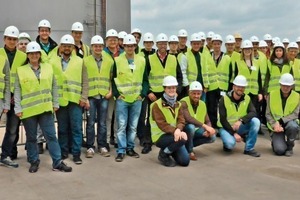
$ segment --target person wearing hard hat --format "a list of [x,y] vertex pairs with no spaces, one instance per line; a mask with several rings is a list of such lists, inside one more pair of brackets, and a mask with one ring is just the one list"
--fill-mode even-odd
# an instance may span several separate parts
[[269,93],[273,90],[279,89],[278,81],[279,81],[281,75],[285,73],[289,73],[291,68],[289,64],[289,63],[284,46],[281,42],[279,42],[274,45],[274,48],[268,63],[268,69],[266,75],[265,82],[264,86],[265,94]]
[[249,40],[244,40],[242,43],[241,48],[242,50],[241,54],[241,58],[236,62],[235,71],[235,76],[239,75],[243,75],[248,80],[248,84],[247,87],[244,92],[246,94],[250,97],[251,101],[254,106],[256,110],[256,112],[260,117],[260,103],[262,102],[263,96],[263,89],[262,85],[263,85],[261,78],[260,63],[254,58],[253,51],[253,46],[251,41]]
[[51,31],[51,25],[49,21],[45,19],[44,19],[40,21],[38,25],[38,35],[36,39],[36,42],[40,45],[42,52],[42,58],[43,62],[49,62],[50,58],[53,56],[55,56],[60,55],[57,43],[50,37]]
[[117,140],[118,142],[117,155],[115,159],[116,162],[122,162],[126,154],[131,157],[139,158],[139,154],[134,151],[135,143],[136,131],[140,114],[142,103],[143,98],[147,95],[148,88],[147,75],[145,68],[145,59],[135,53],[135,49],[137,45],[134,35],[129,34],[124,37],[124,47],[125,53],[115,59],[115,65],[113,66],[112,87],[113,94],[116,100],[116,107],[115,111],[116,115],[117,131]]
[[140,54],[138,54],[142,56],[147,60],[149,56],[155,53],[155,49],[153,48],[154,44],[154,37],[152,33],[148,32],[143,35],[143,44],[144,48],[142,48]]
[[296,44],[297,42],[299,52],[298,53],[297,58],[300,59],[300,36],[296,38]]
[[20,119],[15,115],[14,108],[14,93],[13,95],[16,72],[17,68],[24,64],[26,60],[26,54],[21,51],[17,50],[17,46],[19,31],[16,26],[8,26],[4,31],[4,47],[0,49],[0,55],[4,57],[8,60],[9,65],[10,69],[10,82],[11,102],[9,110],[6,115],[7,116],[6,123],[6,128],[4,136],[1,147],[2,147],[1,159],[1,163],[7,166],[12,167],[18,167],[18,164],[12,160],[16,159],[18,153],[16,144],[17,144],[19,137],[19,131]]
[[220,99],[219,108],[219,122],[222,127],[219,131],[223,144],[223,150],[226,152],[231,152],[235,146],[237,142],[245,141],[244,154],[249,155],[255,157],[260,157],[260,153],[259,153],[254,149],[257,138],[257,135],[260,128],[260,121],[256,117],[256,111],[251,101],[250,97],[246,94],[244,94],[245,88],[247,87],[248,83],[246,79],[243,75],[239,75],[234,78],[233,84],[233,90],[229,92],[224,96]]
[[107,129],[106,122],[108,107],[108,100],[112,97],[111,82],[112,67],[114,63],[112,60],[102,56],[102,51],[104,47],[104,42],[102,37],[98,35],[94,35],[91,40],[91,46],[92,54],[89,56],[83,58],[84,65],[87,69],[87,73],[89,82],[88,98],[89,102],[89,106],[87,118],[86,129],[86,139],[87,146],[86,157],[91,159],[94,155],[95,151],[94,141],[95,143],[95,124],[97,121],[97,145],[98,151],[101,155],[105,157],[109,157],[110,155],[108,151],[109,150],[109,146],[107,142]]
[[264,53],[264,54],[267,58],[268,60],[269,58],[268,54],[267,56],[268,47],[267,43],[263,40],[260,40],[259,43],[259,51],[263,53]]
[[23,32],[19,34],[18,40],[17,49],[25,53],[26,53],[26,48],[27,44],[31,41],[31,39],[28,33]]
[[123,41],[125,37],[127,34],[125,31],[122,31],[118,33],[118,48],[119,48],[123,50],[124,50],[124,48]]
[[192,148],[206,143],[213,143],[216,138],[215,132],[216,133],[215,129],[211,127],[211,123],[207,113],[206,103],[200,100],[202,93],[202,85],[197,81],[195,81],[190,84],[189,91],[189,95],[181,100],[182,109],[186,123],[184,130],[186,132],[188,139],[186,146],[188,152],[191,160],[198,160]]
[[300,59],[296,58],[296,57],[298,53],[298,46],[296,42],[290,42],[288,46],[287,47],[287,53],[291,68],[290,74],[291,73],[295,79],[295,88],[294,88],[296,92],[300,93]]
[[75,43],[75,49],[76,55],[80,57],[81,58],[86,57],[90,55],[90,50],[89,46],[83,43],[82,41],[83,31],[84,31],[83,24],[79,22],[76,22],[72,24],[71,31],[71,35],[73,36]]
[[142,33],[140,29],[138,28],[134,28],[131,32],[131,34],[135,37],[137,45],[135,49],[135,53],[138,54],[140,53],[141,49],[139,46],[139,43],[141,39],[142,35]]
[[269,34],[265,34],[263,37],[264,40],[267,44],[267,49],[266,56],[269,58],[270,57],[273,50],[273,46],[272,39],[273,39],[271,35]]
[[185,29],[181,29],[178,31],[178,35],[177,36],[179,41],[178,42],[178,51],[179,53],[183,52],[181,53],[186,53],[188,48],[186,44],[187,42],[188,34],[186,30]]
[[38,123],[43,131],[48,145],[49,152],[53,162],[52,165],[54,171],[71,172],[73,168],[68,166],[62,161],[60,148],[56,136],[53,113],[59,109],[58,96],[58,90],[51,64],[41,62],[41,50],[40,45],[34,41],[28,44],[26,50],[28,61],[28,63],[18,68],[17,71],[14,90],[15,106],[14,110],[17,116],[22,120],[26,133],[27,160],[30,164],[29,172],[34,173],[38,171],[40,162],[37,146],[37,129]]
[[268,127],[271,132],[272,146],[273,152],[277,155],[284,155],[289,157],[293,155],[293,149],[295,144],[295,140],[298,133],[300,129],[298,122],[299,112],[299,93],[293,91],[294,79],[292,75],[288,73],[281,75],[279,82],[280,84],[280,89],[273,90],[268,97],[267,102],[267,107],[266,116],[268,123]]
[[243,42],[242,35],[239,33],[235,33],[234,36],[236,42],[235,45],[235,51],[239,53],[241,53],[242,49],[241,50],[242,40]]
[[190,161],[189,155],[185,146],[187,139],[187,135],[183,130],[185,125],[185,121],[181,105],[181,103],[177,101],[176,87],[178,86],[178,82],[174,76],[166,76],[163,80],[164,93],[163,93],[162,97],[157,100],[151,105],[150,112],[151,136],[153,143],[160,149],[159,153],[158,158],[161,164],[167,167],[173,167],[177,164],[181,166],[188,166]]
[[232,84],[234,77],[234,70],[236,61],[240,59],[240,53],[239,53],[234,50],[235,48],[235,39],[233,35],[227,35],[225,41],[225,46],[226,50],[225,55],[228,55],[231,59],[231,66],[232,76],[228,78],[230,78],[229,84],[229,88],[232,88]]
[[283,43],[285,48],[287,48],[289,43],[290,43],[289,39],[288,38],[284,38],[282,41],[282,43]]
[[212,37],[213,37],[215,33],[211,31],[210,30],[207,34],[206,41],[206,45],[203,50],[204,51],[210,52],[212,49]]
[[[72,53],[75,44],[74,39],[71,35],[67,34],[62,37],[60,41],[61,57],[54,57],[50,60],[50,64],[52,64],[55,77],[57,81],[59,98],[59,103],[60,109],[56,111],[56,114],[58,126],[58,139],[60,146],[63,160],[67,158],[69,153],[73,154],[73,160],[75,164],[81,164],[82,162],[80,157],[81,153],[82,139],[82,107],[89,109],[88,94],[88,85],[87,70],[83,63],[83,59]],[[69,145],[69,140],[72,140],[72,146]],[[71,152],[68,152],[70,148]]]

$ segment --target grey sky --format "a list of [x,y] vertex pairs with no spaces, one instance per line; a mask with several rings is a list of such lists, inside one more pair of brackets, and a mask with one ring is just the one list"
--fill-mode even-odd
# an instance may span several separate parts
[[131,14],[132,28],[139,27],[143,33],[148,32],[152,32],[155,36],[162,31],[169,36],[173,34],[177,34],[179,29],[183,28],[187,30],[189,35],[196,32],[203,31],[206,33],[210,30],[222,35],[223,39],[229,34],[233,34],[237,32],[241,33],[244,39],[249,39],[253,34],[262,39],[264,34],[269,33],[274,37],[278,36],[281,40],[286,37],[291,41],[295,41],[300,34],[300,28],[299,24],[300,18],[300,5],[299,1],[293,0],[253,0],[251,1],[241,0],[156,0],[131,0]]

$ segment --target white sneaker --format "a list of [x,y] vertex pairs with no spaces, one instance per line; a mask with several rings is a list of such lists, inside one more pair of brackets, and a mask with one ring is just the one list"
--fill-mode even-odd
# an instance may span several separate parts
[[93,148],[89,148],[86,153],[86,158],[93,158],[94,154],[95,153]]
[[99,150],[100,155],[104,156],[105,157],[110,157],[110,155],[106,147],[101,147]]

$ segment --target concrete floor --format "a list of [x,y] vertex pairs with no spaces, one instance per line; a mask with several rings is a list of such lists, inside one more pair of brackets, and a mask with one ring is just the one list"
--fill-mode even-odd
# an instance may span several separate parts
[[[78,166],[74,164],[70,158],[65,161],[74,168],[72,173],[52,172],[51,167],[51,160],[47,150],[41,157],[40,170],[35,175],[28,172],[29,165],[26,161],[26,153],[23,146],[19,146],[19,157],[17,161],[21,166],[16,169],[0,166],[0,200],[7,200],[46,200],[50,199],[75,200],[80,199],[84,200],[101,199],[115,200],[156,199],[195,199],[216,200],[220,199],[237,200],[259,199],[268,200],[286,199],[290,200],[299,199],[300,177],[300,142],[296,141],[293,157],[279,157],[272,154],[268,137],[259,136],[256,148],[263,155],[259,158],[254,158],[242,154],[244,143],[237,144],[236,148],[233,153],[226,153],[222,151],[222,144],[219,137],[215,143],[195,148],[195,152],[198,157],[198,161],[192,161],[188,167],[180,167],[168,168],[160,165],[157,160],[158,150],[155,146],[151,154],[143,155],[138,159],[127,157],[121,164],[114,161],[115,153],[113,148],[111,157],[105,158],[97,154],[94,158],[88,159],[84,157],[85,149],[82,149],[83,164]],[[141,148],[139,146],[135,149],[140,152]]]

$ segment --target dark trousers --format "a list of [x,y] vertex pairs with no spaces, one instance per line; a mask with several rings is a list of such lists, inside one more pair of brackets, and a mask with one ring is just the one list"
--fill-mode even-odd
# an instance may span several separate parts
[[210,91],[209,90],[206,94],[206,100],[207,112],[211,122],[213,128],[217,128],[218,114],[218,108],[219,100],[221,96],[220,94],[220,90],[218,89]]

